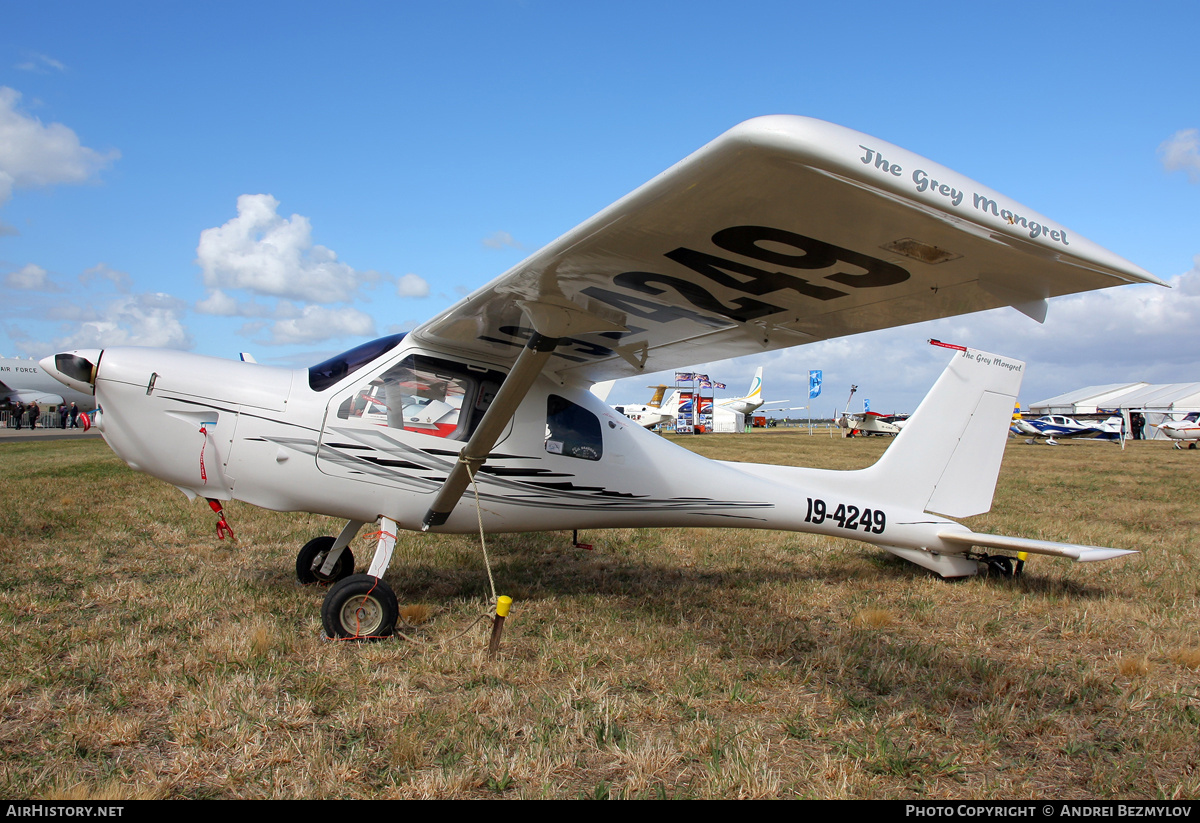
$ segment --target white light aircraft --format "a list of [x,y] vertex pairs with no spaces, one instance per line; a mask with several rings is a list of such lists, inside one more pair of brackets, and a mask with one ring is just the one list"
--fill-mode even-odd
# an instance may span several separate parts
[[[104,439],[130,465],[219,506],[231,498],[275,510],[316,512],[346,520],[340,535],[311,540],[296,559],[299,579],[333,581],[322,606],[324,628],[331,637],[365,638],[391,635],[399,608],[385,576],[397,528],[457,533],[498,532],[645,527],[724,527],[794,530],[863,540],[947,577],[1012,568],[1006,550],[1096,561],[1127,554],[1122,550],[976,533],[950,519],[989,511],[1023,363],[971,349],[959,349],[921,406],[875,466],[847,472],[707,460],[629,422],[587,390],[595,383],[1009,304],[1040,320],[1050,297],[1125,283],[1162,282],[1133,264],[977,182],[877,138],[809,118],[770,115],[740,124],[415,330],[364,344],[303,371],[153,349],[115,348],[58,353],[42,363],[63,381],[100,400]],[[380,521],[375,553],[365,573],[356,574],[348,545],[364,524]]]
[[1173,445],[1175,449],[1183,449],[1182,443],[1188,441],[1187,449],[1197,449],[1196,441],[1200,439],[1200,412],[1192,412],[1185,415],[1181,420],[1166,420],[1156,425],[1162,433],[1174,441]]
[[839,428],[848,429],[851,435],[857,433],[865,436],[876,435],[881,436],[888,435],[895,436],[901,431],[901,427],[883,418],[887,416],[873,412],[866,412],[860,415],[856,414],[845,414],[836,422]]
[[18,403],[37,403],[44,411],[51,407],[74,402],[83,413],[95,408],[96,402],[91,390],[84,391],[66,386],[36,361],[16,358],[0,358],[0,406],[10,407]]

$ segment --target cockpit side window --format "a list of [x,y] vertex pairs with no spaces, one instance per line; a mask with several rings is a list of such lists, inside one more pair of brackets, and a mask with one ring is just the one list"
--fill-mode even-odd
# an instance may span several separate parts
[[370,341],[309,368],[309,383],[312,390],[320,392],[360,369],[399,344],[405,335],[402,333]]
[[601,459],[603,452],[602,429],[599,419],[586,409],[560,396],[552,394],[547,399],[546,452],[582,459],[597,461]]
[[366,425],[392,428],[454,440],[466,440],[481,420],[505,376],[501,372],[422,355],[410,355],[381,375],[360,384],[340,404],[337,413],[339,419]]

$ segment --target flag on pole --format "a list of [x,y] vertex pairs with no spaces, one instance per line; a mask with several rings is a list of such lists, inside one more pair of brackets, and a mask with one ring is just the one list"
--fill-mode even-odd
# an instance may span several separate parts
[[810,399],[818,397],[821,392],[823,374],[823,370],[810,370],[809,375],[810,386],[809,395]]

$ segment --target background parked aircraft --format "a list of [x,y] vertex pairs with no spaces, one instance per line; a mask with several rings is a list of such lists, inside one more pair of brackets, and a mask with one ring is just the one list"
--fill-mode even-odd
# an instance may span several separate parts
[[1083,423],[1065,415],[1047,415],[1033,420],[1013,419],[1011,428],[1014,432],[1028,436],[1030,444],[1044,438],[1048,444],[1055,445],[1059,439],[1092,439],[1117,440],[1121,437],[1119,424],[1108,421]]
[[1174,445],[1175,449],[1183,449],[1182,441],[1190,441],[1187,448],[1196,449],[1196,440],[1200,440],[1200,412],[1190,412],[1182,420],[1166,420],[1156,425],[1163,434],[1175,441]]
[[81,412],[91,411],[96,406],[95,397],[65,386],[45,371],[37,361],[14,358],[0,358],[0,409],[11,410],[18,402],[26,404],[37,403],[45,412],[64,403],[76,403]]
[[836,422],[839,428],[848,429],[851,437],[855,434],[870,435],[889,435],[894,436],[900,432],[901,428],[894,423],[887,419],[888,416],[873,412],[866,412],[862,415],[852,414],[845,414]]
[[678,392],[673,392],[665,405],[662,401],[668,386],[661,384],[648,387],[655,390],[651,400],[645,404],[629,404],[614,406],[616,410],[645,428],[651,428],[662,423],[674,419],[678,405]]

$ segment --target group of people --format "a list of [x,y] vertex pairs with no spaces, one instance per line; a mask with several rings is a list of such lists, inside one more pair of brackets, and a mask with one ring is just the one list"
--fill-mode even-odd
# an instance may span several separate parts
[[1129,417],[1132,439],[1138,440],[1142,440],[1146,439],[1145,432],[1146,419],[1142,413],[1135,411],[1129,414]]
[[[14,408],[12,415],[16,430],[20,430],[23,426],[23,422],[27,419],[30,430],[36,429],[42,413],[40,408],[36,402],[32,402],[28,405],[18,402]],[[63,429],[70,428],[78,428],[80,412],[76,404],[72,402],[69,406],[61,403],[58,409],[58,427]]]

